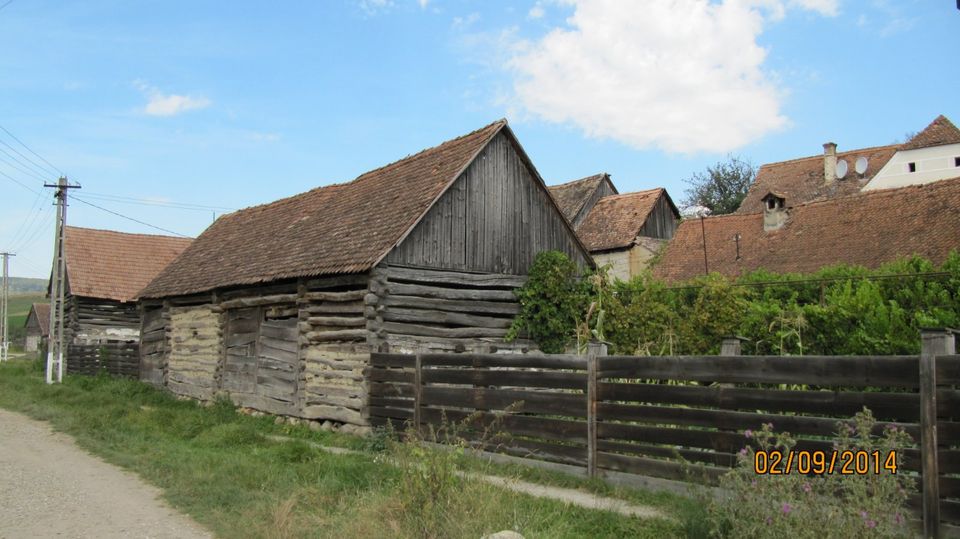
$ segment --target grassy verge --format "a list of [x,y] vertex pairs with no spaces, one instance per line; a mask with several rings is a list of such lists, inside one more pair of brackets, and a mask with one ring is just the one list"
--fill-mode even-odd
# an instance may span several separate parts
[[544,472],[502,468],[487,469],[564,486],[582,487],[661,507],[676,520],[645,520],[568,506],[563,503],[516,494],[482,483],[446,478],[442,498],[435,495],[432,475],[418,476],[425,466],[402,469],[385,463],[384,455],[371,451],[358,455],[332,455],[300,442],[273,442],[265,436],[279,434],[329,445],[364,448],[365,442],[356,438],[274,423],[272,418],[240,415],[226,402],[205,408],[134,381],[105,378],[69,377],[63,385],[45,386],[40,363],[20,361],[0,366],[0,406],[50,422],[56,429],[72,435],[82,447],[162,488],[168,501],[222,537],[477,537],[500,530],[513,529],[528,537],[681,537],[690,534],[688,520],[695,506],[685,498],[617,489]]

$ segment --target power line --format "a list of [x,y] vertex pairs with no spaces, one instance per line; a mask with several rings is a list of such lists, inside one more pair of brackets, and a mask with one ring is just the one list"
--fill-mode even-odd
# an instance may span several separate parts
[[[60,175],[65,175],[59,168],[55,166],[46,159],[29,147],[11,132],[1,125],[0,124],[0,129],[12,138],[27,150],[46,164],[56,173]],[[0,8],[1,9],[14,0],[10,0]]]
[[40,236],[41,233],[48,228],[48,225],[52,222],[55,215],[55,211],[48,211],[42,221],[39,222],[39,226],[34,228],[31,235],[25,238],[20,244],[16,246],[16,251],[22,251],[33,244]]
[[8,1],[1,6],[0,5],[0,10],[2,10],[12,3],[15,0],[8,0]]
[[215,210],[230,211],[236,211],[236,208],[232,208],[171,201],[155,200],[140,198],[127,197],[123,196],[97,193],[86,193],[84,197],[108,201],[149,206],[169,207],[181,209],[185,209],[203,211]]
[[34,189],[21,182],[15,178],[7,174],[0,170],[0,174],[10,180],[24,188],[36,194],[40,194],[40,191]]
[[[37,216],[42,210],[42,193],[38,193],[33,202],[25,218],[20,221],[20,225],[10,240],[11,245],[16,243],[25,236],[35,220]],[[29,222],[31,226],[27,226]]]
[[[30,169],[21,162],[0,147],[0,153],[5,154],[7,157],[0,155],[0,161],[21,173],[25,174],[41,181],[48,181],[42,175],[37,173],[34,169]],[[13,161],[8,160],[13,158]]]
[[182,237],[189,237],[189,236],[154,225],[145,222],[102,207],[82,199],[78,197],[74,196],[73,199],[85,204],[122,218],[162,231]]
[[32,166],[34,170],[38,171],[45,175],[57,175],[39,165],[28,157],[24,155],[2,139],[0,139],[0,144],[8,148],[26,161],[26,164],[12,155],[7,151],[0,148],[1,151],[19,163],[28,167]]

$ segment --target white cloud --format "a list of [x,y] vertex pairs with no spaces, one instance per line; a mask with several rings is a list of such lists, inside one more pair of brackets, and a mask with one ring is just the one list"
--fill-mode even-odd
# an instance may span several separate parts
[[418,3],[421,9],[426,9],[428,5],[430,0],[418,0]]
[[[515,100],[528,112],[550,122],[574,124],[590,136],[613,139],[636,148],[658,147],[668,152],[729,152],[788,124],[780,109],[783,92],[762,68],[767,51],[756,42],[767,22],[784,17],[785,4],[778,0],[727,0],[719,4],[702,0],[665,0],[644,2],[642,7],[620,0],[564,0],[575,8],[565,27],[555,28],[538,41],[522,43],[508,64],[514,75]],[[806,4],[828,4],[807,0]]]
[[380,12],[385,11],[394,6],[393,0],[360,0],[359,5],[362,10],[369,15],[374,15]]
[[539,2],[533,6],[528,12],[528,18],[533,19],[539,19],[545,16],[545,11],[542,5]]
[[460,29],[464,29],[469,27],[476,23],[480,18],[480,14],[476,12],[473,12],[464,17],[457,16],[453,18],[452,25],[455,28]]
[[210,100],[204,97],[195,97],[187,95],[168,94],[164,94],[158,89],[140,80],[136,80],[133,84],[149,99],[143,110],[144,113],[153,116],[174,116],[192,110],[196,110],[205,108],[212,104]]
[[791,4],[793,5],[807,10],[814,11],[824,16],[834,17],[839,14],[838,0],[791,0]]

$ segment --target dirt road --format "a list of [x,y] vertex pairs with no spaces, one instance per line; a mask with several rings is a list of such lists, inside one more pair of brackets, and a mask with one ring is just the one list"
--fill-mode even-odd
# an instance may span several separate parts
[[135,475],[108,464],[78,448],[70,437],[53,431],[45,424],[5,410],[0,410],[0,538],[51,537],[78,538],[208,538],[212,535],[187,517],[173,510],[159,498],[160,491],[144,482]]

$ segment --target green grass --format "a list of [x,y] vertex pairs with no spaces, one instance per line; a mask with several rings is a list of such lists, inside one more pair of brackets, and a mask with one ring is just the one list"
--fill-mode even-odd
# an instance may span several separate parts
[[[466,481],[455,485],[451,499],[445,501],[442,534],[422,532],[410,527],[410,469],[402,471],[380,453],[368,450],[359,455],[333,455],[301,442],[275,442],[265,436],[278,434],[317,443],[362,449],[370,444],[358,438],[310,430],[301,426],[277,425],[272,418],[243,416],[224,402],[206,408],[135,381],[96,377],[68,377],[62,385],[48,386],[43,383],[40,362],[16,361],[0,366],[0,406],[52,423],[54,428],[74,436],[80,446],[110,462],[133,471],[162,489],[167,501],[222,537],[419,537],[436,535],[473,538],[504,529],[515,529],[527,537],[678,537],[698,535],[696,505],[684,497],[619,489],[549,473],[513,467],[481,468],[487,472],[500,472],[557,485],[592,490],[659,507],[674,520],[643,520],[600,511],[569,507],[562,503],[513,493],[479,482]],[[466,465],[480,471],[479,463]]]

